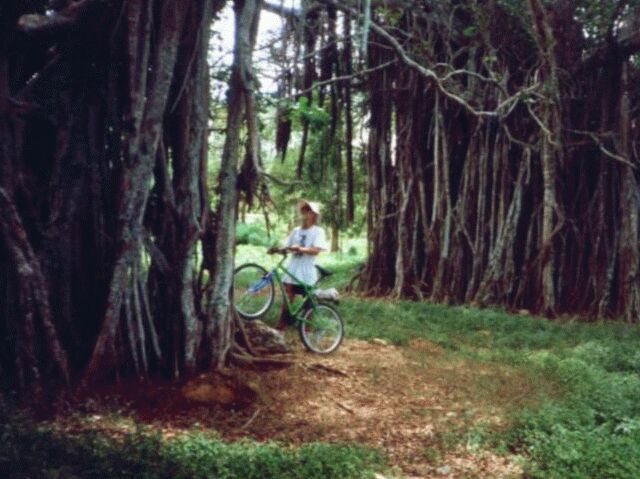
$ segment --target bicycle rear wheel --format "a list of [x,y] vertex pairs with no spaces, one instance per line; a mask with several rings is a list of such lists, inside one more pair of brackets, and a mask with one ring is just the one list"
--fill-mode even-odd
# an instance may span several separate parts
[[318,303],[315,308],[312,307],[306,310],[303,316],[305,321],[299,322],[299,331],[301,340],[304,345],[309,351],[320,354],[328,354],[336,350],[342,342],[344,335],[344,323],[339,313],[330,305],[323,303]]
[[246,263],[235,269],[233,281],[233,299],[234,305],[240,316],[245,319],[250,320],[258,319],[268,312],[274,301],[275,291],[273,280],[270,274],[262,267],[256,264],[251,263]]

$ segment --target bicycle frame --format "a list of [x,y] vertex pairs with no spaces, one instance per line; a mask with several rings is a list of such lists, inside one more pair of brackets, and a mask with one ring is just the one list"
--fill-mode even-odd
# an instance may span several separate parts
[[[274,268],[271,272],[279,286],[283,299],[284,303],[289,314],[294,317],[296,321],[308,323],[300,314],[307,303],[309,300],[314,310],[318,302],[317,298],[312,294],[315,287],[302,281],[290,272],[283,264],[286,259],[286,255],[283,255],[283,257]],[[304,291],[303,302],[294,309],[292,303],[289,299],[284,288],[283,273],[287,275],[296,281],[296,285],[301,286]]]

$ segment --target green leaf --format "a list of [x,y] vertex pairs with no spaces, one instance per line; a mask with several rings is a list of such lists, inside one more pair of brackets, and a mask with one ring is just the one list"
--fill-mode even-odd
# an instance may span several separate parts
[[473,25],[468,27],[463,30],[463,36],[467,38],[469,38],[474,37],[477,33],[478,29],[477,26]]

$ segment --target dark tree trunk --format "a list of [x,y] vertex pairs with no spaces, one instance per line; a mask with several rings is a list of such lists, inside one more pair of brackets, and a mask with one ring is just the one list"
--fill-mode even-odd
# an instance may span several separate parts
[[[495,1],[489,4],[491,23],[463,2],[453,10],[447,3],[425,5],[431,21],[425,20],[414,8],[403,11],[398,30],[391,34],[397,44],[373,27],[369,49],[369,68],[382,64],[401,50],[399,66],[368,74],[370,125],[368,152],[368,227],[370,255],[359,288],[367,294],[427,298],[437,301],[498,305],[553,315],[567,313],[598,317],[624,317],[630,321],[638,321],[639,256],[638,233],[638,134],[631,117],[640,104],[639,69],[626,61],[640,47],[628,29],[639,13],[630,8],[617,38],[609,38],[608,54],[602,54],[603,45],[590,46],[576,15],[574,2],[547,3],[529,0],[530,17],[518,17]],[[526,102],[508,98],[525,88],[532,93]],[[425,51],[414,37],[436,39]],[[479,29],[479,35],[464,35],[466,24]],[[423,68],[438,64],[435,75],[426,74]],[[566,72],[579,72],[569,82]],[[510,103],[507,114],[499,107]],[[493,117],[482,112],[497,110]],[[485,63],[488,55],[496,62]]]
[[[28,12],[22,2],[11,1],[0,8],[0,199],[4,213],[0,225],[0,331],[14,338],[10,350],[0,354],[0,366],[6,386],[27,390],[43,390],[47,386],[134,374],[142,378],[156,372],[170,377],[192,373],[214,345],[202,340],[207,310],[203,308],[201,264],[195,253],[205,227],[211,230],[206,186],[208,99],[207,57],[211,19],[223,2],[190,0],[177,7],[173,0],[137,0],[105,3],[83,0],[75,2],[57,2],[54,11],[45,16],[32,12],[52,8],[43,2],[30,3]],[[211,237],[204,237],[202,245],[211,244]]]
[[[618,265],[619,285],[617,301],[621,315],[629,322],[636,322],[640,317],[640,279],[639,274],[640,258],[638,230],[639,226],[638,211],[640,204],[640,193],[634,170],[629,166],[621,166],[620,216],[621,220],[618,259]],[[628,65],[624,63],[622,71],[620,113],[620,152],[627,158],[632,158],[631,137],[631,105],[629,91]]]

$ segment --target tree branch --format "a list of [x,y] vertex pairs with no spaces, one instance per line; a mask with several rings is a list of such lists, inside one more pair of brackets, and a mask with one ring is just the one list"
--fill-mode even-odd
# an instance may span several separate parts
[[602,153],[606,156],[631,168],[635,170],[638,167],[634,164],[627,158],[610,151],[604,144],[598,136],[593,132],[579,130],[575,130],[571,129],[570,132],[583,135],[589,136],[593,141],[599,148]]
[[[500,116],[500,112],[496,110],[492,111],[478,110],[460,96],[448,90],[444,85],[444,79],[438,76],[434,70],[420,64],[412,58],[409,55],[395,37],[384,28],[372,21],[370,25],[372,30],[386,40],[402,62],[407,66],[413,69],[421,75],[431,81],[441,93],[454,102],[460,105],[470,113],[475,116],[480,117],[493,117]],[[344,12],[350,13],[360,18],[363,16],[360,12],[348,6],[339,3],[334,0],[319,0],[320,2],[338,9]],[[460,74],[465,70],[457,70]]]
[[18,30],[29,35],[54,35],[63,34],[77,26],[80,25],[82,19],[91,6],[94,0],[82,0],[73,2],[64,9],[45,14],[26,14],[21,16],[18,21],[17,26]]
[[314,82],[311,87],[298,91],[294,94],[290,94],[279,99],[284,100],[293,99],[310,92],[320,87],[339,82],[341,82],[367,75],[374,72],[388,67],[396,63],[396,60],[392,60],[374,67],[362,70],[349,75],[344,75],[335,77],[322,81]]

